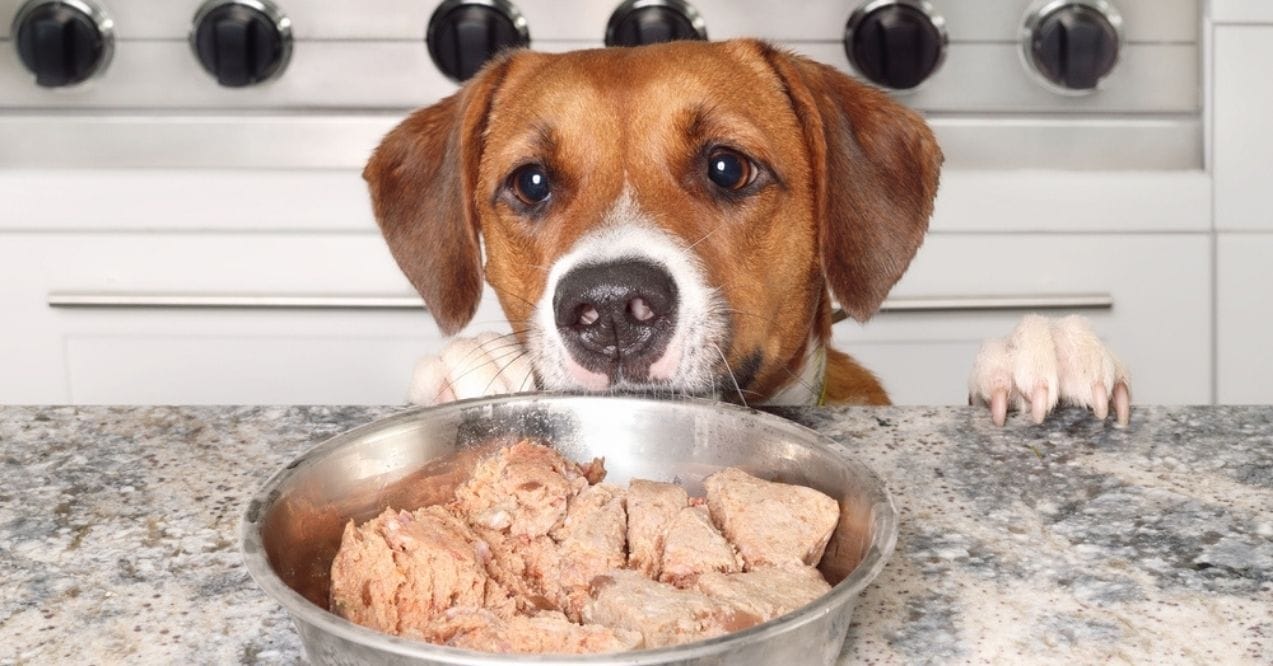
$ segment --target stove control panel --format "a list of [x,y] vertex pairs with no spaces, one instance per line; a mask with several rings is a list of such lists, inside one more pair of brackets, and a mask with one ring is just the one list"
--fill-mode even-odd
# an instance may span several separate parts
[[693,6],[681,0],[626,0],[612,14],[607,24],[604,42],[606,46],[637,46],[679,40],[707,40],[706,23]]
[[209,0],[196,12],[189,37],[192,50],[202,67],[222,86],[236,88],[257,84],[279,76],[286,68],[292,49],[291,22],[276,6],[267,0]]
[[1209,0],[804,0],[792,4],[767,0],[0,0],[0,165],[92,166],[109,157],[110,166],[354,168],[404,112],[447,98],[502,50],[522,47],[552,53],[609,46],[624,48],[677,40],[758,38],[876,85],[925,115],[936,131],[952,169],[1200,169],[1204,161],[1204,19]]
[[896,91],[912,90],[933,75],[941,65],[946,53],[947,37],[944,20],[926,0],[873,0],[858,7],[851,15],[845,29],[844,46],[849,62],[857,73],[875,84]]
[[1035,4],[1027,14],[1022,29],[1021,51],[1024,61],[1045,87],[1064,94],[1085,94],[1096,90],[1101,81],[1112,72],[1118,61],[1121,42],[1122,18],[1115,8],[1104,0],[1047,0]]
[[81,83],[104,70],[111,59],[114,42],[112,21],[100,6],[81,0],[30,0],[19,9],[13,21],[11,32],[21,64],[34,75],[36,84],[46,88],[64,87]]
[[435,10],[428,24],[426,39],[428,50],[433,63],[450,79],[457,82],[466,80],[476,74],[489,59],[503,49],[530,45],[530,36],[526,21],[515,6],[505,0],[446,0]]

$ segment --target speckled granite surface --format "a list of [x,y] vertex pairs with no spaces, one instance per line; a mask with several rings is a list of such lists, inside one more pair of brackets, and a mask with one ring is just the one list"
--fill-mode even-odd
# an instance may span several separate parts
[[[999,431],[978,410],[917,408],[796,410],[783,412],[843,442],[886,480],[902,515],[897,552],[858,606],[846,659],[867,663],[1095,663],[1273,663],[1273,408],[1137,408],[1126,431],[1093,424],[1078,410],[1061,413],[1039,428],[1017,419]],[[251,582],[237,552],[237,524],[245,501],[274,470],[315,442],[398,408],[258,407],[168,408],[0,408],[0,663],[273,663],[302,661],[299,639],[283,611]]]

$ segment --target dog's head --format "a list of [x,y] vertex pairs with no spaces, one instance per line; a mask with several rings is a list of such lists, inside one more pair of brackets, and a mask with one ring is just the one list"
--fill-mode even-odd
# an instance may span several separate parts
[[492,285],[544,388],[663,389],[697,394],[723,390],[765,397],[790,381],[809,344],[830,336],[828,287],[845,310],[860,321],[870,317],[905,270],[923,237],[935,197],[941,154],[924,121],[883,94],[827,67],[754,40],[716,43],[680,42],[639,48],[586,51],[554,55],[518,51],[495,60],[454,96],[414,113],[386,137],[365,169],[377,219],[396,259],[445,332],[454,332],[471,320],[481,294],[483,276]]

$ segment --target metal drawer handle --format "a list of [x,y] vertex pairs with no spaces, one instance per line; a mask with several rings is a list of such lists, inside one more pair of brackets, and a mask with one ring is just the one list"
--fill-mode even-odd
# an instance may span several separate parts
[[[1061,310],[1111,310],[1115,304],[1111,294],[1073,294],[1026,296],[950,297],[903,297],[887,299],[880,309],[880,313],[920,313]],[[833,312],[833,323],[841,322],[849,317],[838,305]]]
[[50,292],[47,299],[48,306],[55,308],[135,308],[158,309],[232,309],[279,310],[424,310],[425,306],[419,297],[414,295],[334,295],[312,294],[284,295],[123,293],[102,292]]
[[[334,295],[312,294],[282,295],[125,293],[103,292],[50,292],[47,298],[48,306],[55,308],[126,308],[181,309],[410,310],[424,310],[425,306],[416,295]],[[1017,310],[1110,310],[1114,303],[1110,294],[1075,294],[1046,296],[962,297],[910,297],[887,299],[881,308],[881,313],[903,313],[968,312]],[[839,322],[849,317],[838,306],[833,313],[833,322]]]

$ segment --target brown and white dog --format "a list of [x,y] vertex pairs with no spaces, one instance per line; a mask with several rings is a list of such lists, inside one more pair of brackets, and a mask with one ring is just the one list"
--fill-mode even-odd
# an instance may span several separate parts
[[[394,256],[446,334],[455,333],[472,319],[487,279],[515,333],[461,338],[416,368],[410,399],[423,404],[522,390],[630,390],[718,396],[754,404],[889,403],[878,379],[848,356],[830,348],[833,299],[859,322],[870,318],[908,266],[924,237],[936,194],[942,154],[923,119],[883,94],[830,68],[758,41],[688,42],[551,55],[519,50],[495,59],[453,96],[411,115],[384,138],[365,170],[377,219]],[[1103,419],[1113,403],[1119,423],[1128,420],[1126,373],[1081,319],[1029,318],[1007,339],[986,344],[976,362],[969,394],[1002,424],[1008,406],[1029,409],[1038,421],[1060,401],[1086,405]]]

